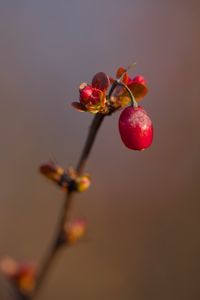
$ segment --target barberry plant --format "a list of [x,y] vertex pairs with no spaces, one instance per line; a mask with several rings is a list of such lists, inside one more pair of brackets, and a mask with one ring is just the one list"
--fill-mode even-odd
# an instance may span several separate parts
[[119,132],[124,145],[128,148],[134,150],[143,150],[147,148],[151,145],[153,138],[153,128],[152,121],[143,107],[138,106],[138,102],[144,98],[148,91],[147,85],[143,76],[136,76],[132,78],[127,74],[132,65],[125,69],[121,67],[117,70],[115,80],[102,72],[97,73],[92,79],[91,84],[81,83],[79,89],[79,101],[71,103],[73,107],[80,112],[88,112],[94,115],[84,147],[76,167],[66,169],[52,161],[42,164],[39,168],[40,173],[45,176],[48,180],[56,184],[64,193],[64,199],[53,241],[48,250],[43,262],[38,267],[34,264],[27,262],[17,262],[13,259],[9,257],[2,258],[0,264],[0,268],[3,274],[9,279],[16,291],[22,300],[34,300],[38,293],[47,274],[51,267],[54,260],[63,248],[74,244],[85,235],[86,229],[86,220],[79,218],[72,221],[69,217],[69,212],[74,194],[86,191],[89,187],[91,183],[90,175],[84,172],[84,168],[95,140],[98,131],[105,117],[111,115],[117,111],[122,110],[119,119]]

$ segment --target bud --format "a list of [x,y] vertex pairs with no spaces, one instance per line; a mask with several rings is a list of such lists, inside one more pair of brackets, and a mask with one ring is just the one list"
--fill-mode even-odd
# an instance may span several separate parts
[[76,242],[84,236],[86,232],[86,220],[84,219],[77,219],[70,223],[65,226],[65,230],[67,243],[72,244],[76,243]]
[[90,176],[88,175],[83,175],[81,176],[76,178],[76,189],[78,192],[82,192],[86,191],[89,187],[91,183]]
[[94,113],[100,112],[103,107],[104,109],[106,99],[104,94],[100,89],[90,86],[85,83],[82,83],[80,86],[79,90],[80,94],[80,105],[82,105],[86,111]]
[[106,105],[106,91],[109,87],[110,83],[108,76],[104,73],[103,72],[99,72],[94,76],[92,81],[92,85],[88,85],[87,83],[82,83],[79,88],[80,97],[79,98],[79,102],[73,102],[72,105],[75,108],[80,111],[90,112],[94,114],[99,113],[105,113],[109,110],[108,109]]
[[80,103],[84,105],[85,104],[87,104],[91,97],[93,92],[93,88],[85,83],[82,83],[79,88],[80,96]]
[[40,166],[40,173],[41,173],[45,176],[52,181],[56,183],[65,190],[67,190],[68,187],[72,180],[71,179],[62,167],[58,165],[51,162],[50,162]]
[[64,169],[56,164],[52,163],[53,162],[50,162],[46,163],[40,166],[40,172],[44,175],[50,179],[57,181],[57,177],[63,175],[64,171]]
[[8,257],[6,257],[1,259],[0,264],[0,269],[3,274],[9,279],[10,279],[13,284],[19,289],[22,294],[29,294],[33,289],[35,284],[36,276],[36,265],[32,263],[28,262],[18,262],[13,259],[14,258]]

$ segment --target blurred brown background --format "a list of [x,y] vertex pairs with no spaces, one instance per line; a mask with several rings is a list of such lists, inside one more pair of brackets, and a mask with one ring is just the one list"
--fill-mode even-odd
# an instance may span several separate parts
[[88,241],[66,250],[60,258],[48,278],[38,299],[117,300],[193,300],[200,299],[199,277],[200,273],[199,165],[200,139],[199,132],[200,86],[199,82],[200,54],[200,1],[107,0],[96,1],[38,0],[33,1],[17,0],[0,0],[0,139],[1,188],[0,193],[0,256],[7,254],[19,259],[41,260],[51,240],[62,200],[62,193],[38,174],[38,165],[54,156],[63,166],[76,165],[92,116],[85,113],[79,113],[71,108],[70,103],[78,99],[78,86],[83,81],[89,82],[96,71],[104,71],[112,76],[118,66],[126,66],[136,60],[137,66],[132,74],[143,74],[148,82],[151,91],[142,103],[154,121],[155,137],[153,147],[142,153],[129,151],[123,146],[118,133],[118,114],[106,119],[100,131],[87,167],[93,178],[93,185],[85,194],[77,195],[73,210],[73,216],[86,216],[89,222]]

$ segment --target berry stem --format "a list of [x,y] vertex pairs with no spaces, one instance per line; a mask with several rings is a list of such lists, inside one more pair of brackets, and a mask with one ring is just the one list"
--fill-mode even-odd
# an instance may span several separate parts
[[120,81],[121,80],[121,76],[119,79],[115,80],[111,87],[110,92],[109,90],[108,98],[110,99],[112,95],[112,94],[117,86],[121,86],[125,88],[129,95],[131,99],[131,103],[132,107],[138,107],[138,104],[133,95],[131,91],[126,84]]
[[122,82],[119,82],[118,85],[123,86],[125,88],[129,95],[131,99],[131,104],[133,108],[136,107],[138,107],[138,104],[130,89],[129,89],[127,85]]
[[[65,197],[63,206],[61,209],[60,215],[58,218],[58,223],[54,238],[51,245],[48,250],[41,265],[41,267],[37,277],[35,286],[33,292],[28,296],[24,298],[27,300],[34,300],[39,292],[41,287],[53,265],[54,262],[61,250],[62,246],[67,245],[63,241],[62,236],[63,238],[64,227],[68,219],[69,215],[70,208],[72,203],[72,197],[74,193],[74,190],[70,190],[65,193]],[[105,115],[98,113],[94,117],[91,125],[89,131],[85,144],[81,153],[80,158],[76,170],[79,176],[82,173],[85,166],[95,140],[98,131],[104,119]]]
[[135,62],[131,64],[124,70],[124,71],[119,78],[114,81],[112,85],[108,95],[108,99],[110,99],[112,95],[112,94],[117,86],[121,86],[125,88],[129,95],[131,99],[131,104],[133,108],[136,107],[138,107],[138,104],[133,95],[131,91],[126,84],[121,81],[125,73],[130,69],[134,67],[135,67],[136,63]]

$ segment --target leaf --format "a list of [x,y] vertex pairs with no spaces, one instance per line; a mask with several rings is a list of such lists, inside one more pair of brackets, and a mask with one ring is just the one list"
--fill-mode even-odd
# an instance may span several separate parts
[[86,111],[86,110],[85,106],[78,102],[72,102],[72,106],[79,111],[82,112]]
[[119,67],[116,73],[116,77],[118,80],[121,76],[122,78],[122,82],[126,84],[129,84],[127,83],[131,80],[130,79],[127,72],[126,73],[126,69],[124,67],[120,67],[120,69]]
[[102,91],[106,91],[108,88],[110,84],[110,81],[108,77],[105,73],[101,72],[100,72],[96,74],[95,74],[92,80],[92,87],[96,88]]
[[128,86],[131,91],[138,102],[140,100],[147,94],[148,90],[146,82],[143,76],[139,75],[135,77],[129,82]]
[[112,85],[115,81],[115,79],[111,77],[109,77],[110,82]]

